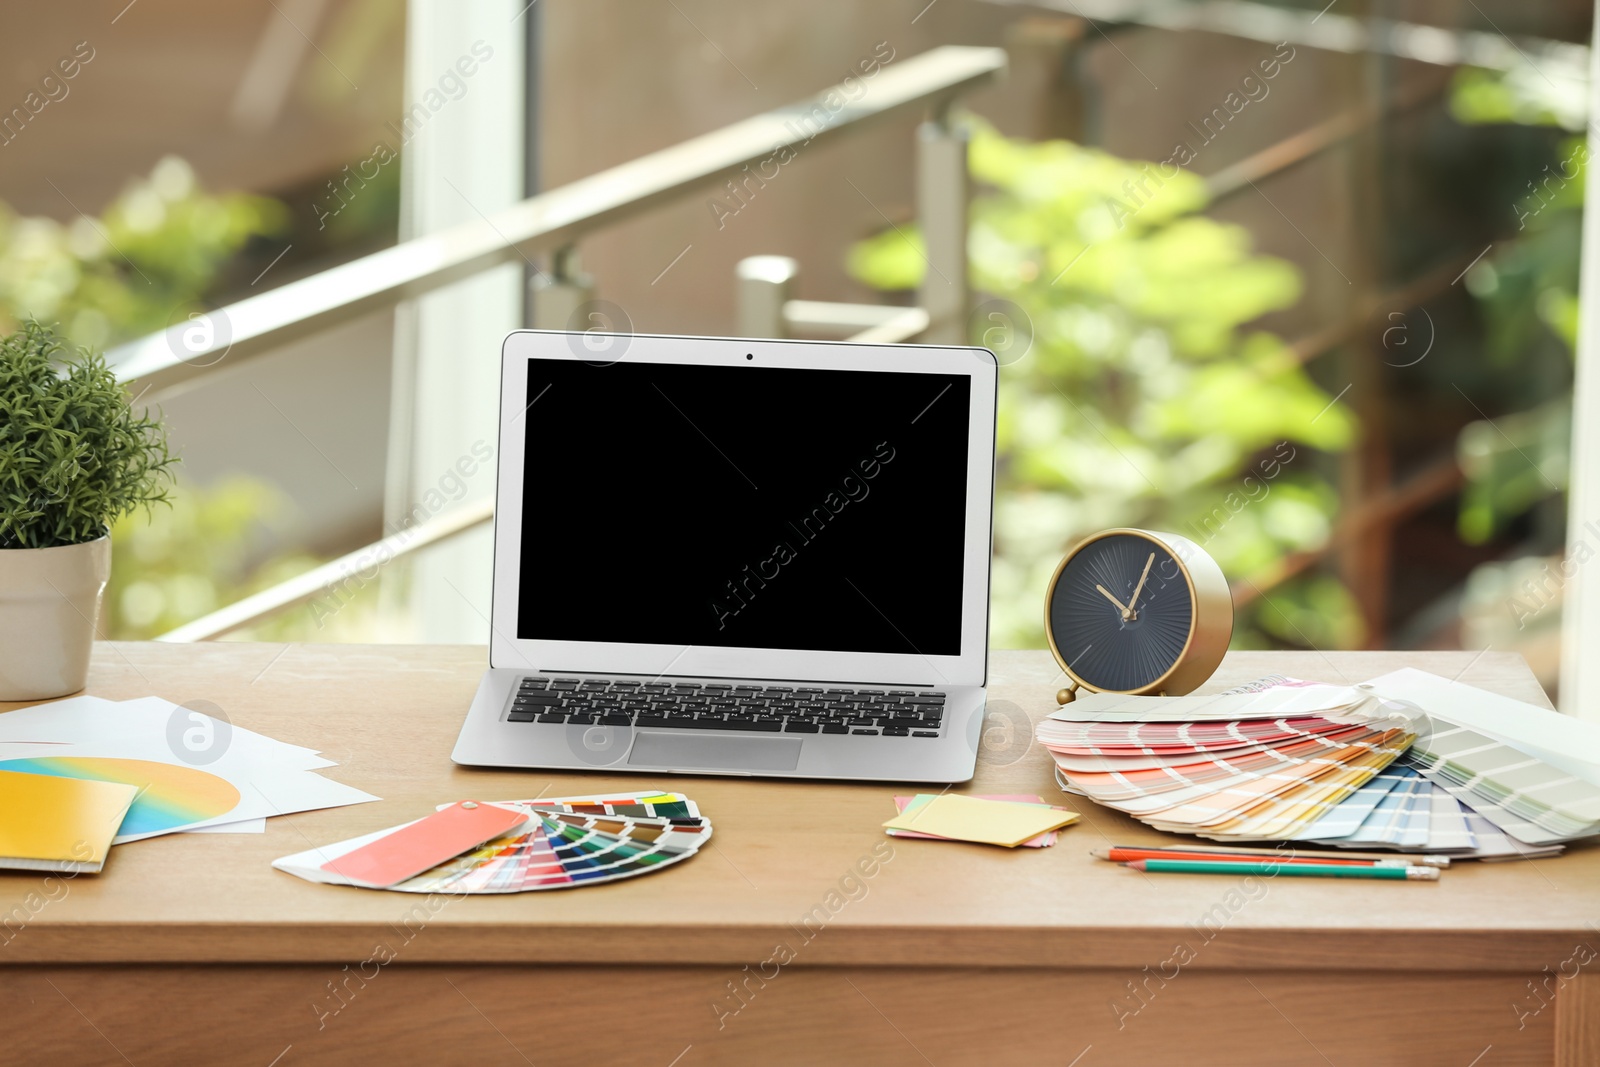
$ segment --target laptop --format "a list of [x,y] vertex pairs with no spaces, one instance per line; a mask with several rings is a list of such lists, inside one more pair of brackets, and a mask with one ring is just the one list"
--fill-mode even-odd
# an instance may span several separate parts
[[997,364],[983,348],[520,331],[503,343],[490,659],[452,753],[455,762],[472,766],[954,783],[973,776],[985,703]]

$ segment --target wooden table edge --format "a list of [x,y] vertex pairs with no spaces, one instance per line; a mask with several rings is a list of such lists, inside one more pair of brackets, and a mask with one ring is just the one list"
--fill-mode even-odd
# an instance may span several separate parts
[[[564,926],[555,930],[516,924],[436,925],[408,933],[390,924],[308,924],[287,935],[277,926],[224,922],[212,924],[84,924],[31,930],[0,950],[0,967],[75,964],[229,965],[354,962],[368,957],[379,944],[393,947],[399,964],[501,965],[736,966],[766,958],[779,943],[794,947],[799,967],[971,967],[981,958],[981,968],[1134,969],[1163,962],[1182,944],[1194,955],[1185,968],[1227,970],[1300,970],[1314,959],[1318,969],[1342,971],[1530,973],[1569,955],[1578,942],[1595,942],[1595,930],[1527,930],[1239,929],[1214,932],[1210,939],[1192,927],[1130,928],[1040,928],[838,927],[815,932],[809,941],[792,926],[683,927],[664,932],[660,926]],[[221,934],[227,935],[226,951],[217,951]]]

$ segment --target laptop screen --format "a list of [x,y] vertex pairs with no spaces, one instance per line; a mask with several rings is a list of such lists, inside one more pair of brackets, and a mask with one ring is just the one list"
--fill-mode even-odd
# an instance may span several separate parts
[[636,363],[595,364],[534,358],[528,368],[525,477],[517,635],[520,639],[955,656],[960,653],[971,379],[964,375]]

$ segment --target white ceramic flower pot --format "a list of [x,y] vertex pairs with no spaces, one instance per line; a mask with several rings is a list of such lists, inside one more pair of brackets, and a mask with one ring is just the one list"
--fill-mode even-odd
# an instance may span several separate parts
[[110,575],[111,553],[109,536],[91,542],[43,549],[0,549],[0,701],[38,700],[66,695],[84,689],[102,592]]

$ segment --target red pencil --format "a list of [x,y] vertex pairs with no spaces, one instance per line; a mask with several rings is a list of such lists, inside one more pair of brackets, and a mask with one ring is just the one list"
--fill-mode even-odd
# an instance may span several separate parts
[[1376,860],[1370,859],[1355,859],[1317,854],[1280,855],[1266,850],[1252,855],[1234,853],[1211,853],[1200,849],[1185,851],[1145,848],[1116,847],[1108,849],[1091,850],[1095,858],[1122,863],[1144,860],[1187,860],[1217,862],[1237,862],[1257,864],[1269,864],[1273,863],[1358,866],[1413,866],[1408,857],[1400,856]]

